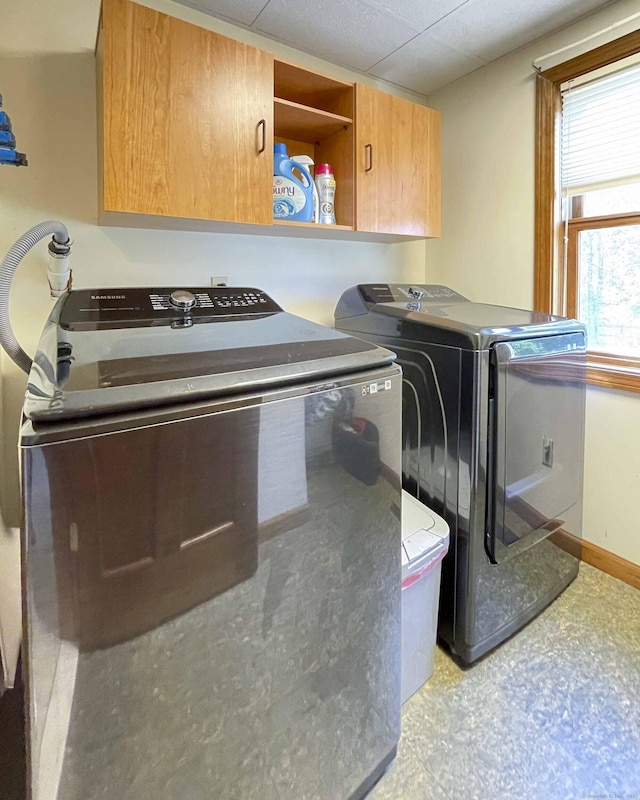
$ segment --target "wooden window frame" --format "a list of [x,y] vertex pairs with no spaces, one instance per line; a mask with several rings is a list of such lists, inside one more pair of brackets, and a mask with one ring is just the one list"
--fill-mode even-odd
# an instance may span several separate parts
[[[568,265],[564,263],[564,226],[561,213],[561,199],[559,189],[559,136],[561,116],[561,85],[567,81],[640,52],[640,31],[636,31],[563,63],[538,73],[536,80],[535,196],[534,309],[548,313],[571,313],[567,304],[569,278],[576,278],[566,274]],[[588,359],[587,379],[589,383],[611,388],[640,392],[640,359],[623,358],[612,355],[589,352]],[[570,225],[570,230],[579,228],[576,224]],[[615,215],[617,221],[626,215]]]
[[[627,225],[640,225],[640,214],[633,213],[568,219],[567,228],[566,300],[565,310],[569,317],[578,317],[578,241],[580,232],[588,230],[599,230]],[[590,351],[588,356],[587,379],[590,383],[612,387],[615,378],[615,387],[631,391],[640,391],[640,359],[597,351]]]

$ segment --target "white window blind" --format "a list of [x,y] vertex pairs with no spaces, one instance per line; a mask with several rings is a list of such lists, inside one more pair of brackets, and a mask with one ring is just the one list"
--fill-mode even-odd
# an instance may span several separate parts
[[562,92],[561,179],[564,194],[573,195],[597,189],[640,181],[640,64],[632,67],[580,85],[566,88]]

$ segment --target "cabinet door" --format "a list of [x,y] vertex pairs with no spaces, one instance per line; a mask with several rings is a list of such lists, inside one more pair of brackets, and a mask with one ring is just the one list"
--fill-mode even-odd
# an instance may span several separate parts
[[356,90],[356,228],[362,231],[432,237],[440,235],[440,113],[426,107],[363,85],[357,84]]
[[272,223],[273,57],[267,53],[126,0],[103,0],[101,41],[98,50],[98,89],[102,96],[102,119],[99,124],[103,159],[103,210],[188,218],[266,224]]

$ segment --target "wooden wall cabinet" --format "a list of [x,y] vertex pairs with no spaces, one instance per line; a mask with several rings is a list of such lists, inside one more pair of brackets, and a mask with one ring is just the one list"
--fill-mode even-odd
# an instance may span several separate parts
[[[119,225],[318,236],[392,241],[440,235],[440,140],[439,113],[364,85],[350,83],[280,60],[263,51],[126,0],[103,0],[97,51],[99,163],[99,223]],[[285,142],[289,155],[307,154],[317,163],[331,163],[337,181],[335,226],[272,219],[273,143]]]

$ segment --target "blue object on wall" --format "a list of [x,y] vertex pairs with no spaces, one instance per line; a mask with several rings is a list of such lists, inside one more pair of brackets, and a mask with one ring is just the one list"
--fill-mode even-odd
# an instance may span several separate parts
[[0,146],[4,147],[15,148],[16,146],[16,142],[15,137],[11,130],[0,130]]
[[[28,166],[26,154],[16,151],[16,142],[15,137],[12,131],[12,126],[10,118],[5,111],[0,111],[0,164],[5,164],[17,166]],[[2,106],[2,96],[0,93],[0,109]]]

